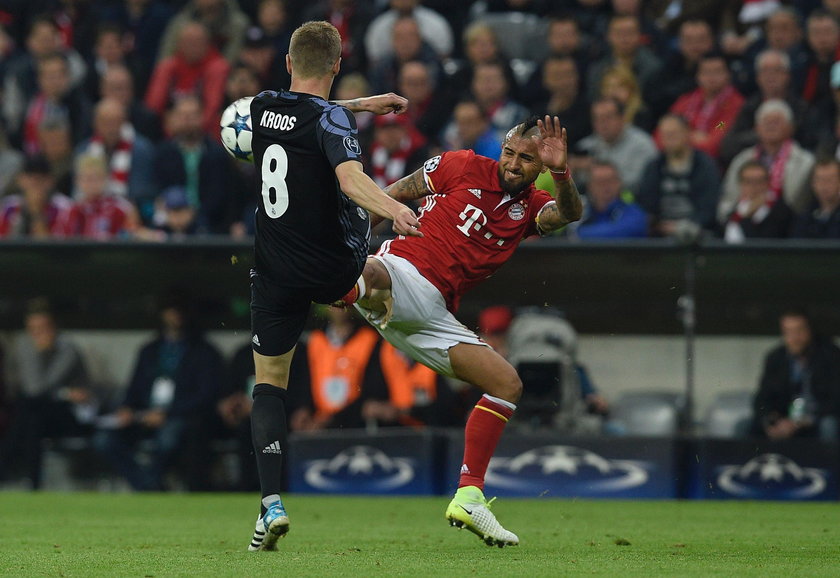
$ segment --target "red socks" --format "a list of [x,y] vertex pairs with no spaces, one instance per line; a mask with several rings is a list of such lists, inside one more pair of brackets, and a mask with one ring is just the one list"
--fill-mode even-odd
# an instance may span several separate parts
[[516,405],[485,394],[478,402],[468,418],[465,430],[465,447],[463,463],[460,474],[459,487],[470,486],[476,486],[483,491],[486,470],[507,422],[513,414]]

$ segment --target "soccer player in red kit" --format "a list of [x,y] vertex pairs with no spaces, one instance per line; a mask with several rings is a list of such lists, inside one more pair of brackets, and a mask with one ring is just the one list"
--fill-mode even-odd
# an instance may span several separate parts
[[[523,386],[513,366],[454,318],[462,294],[497,271],[526,236],[548,233],[580,218],[582,209],[578,191],[568,171],[566,134],[557,117],[541,120],[534,117],[507,132],[499,162],[466,150],[447,152],[426,161],[423,168],[391,185],[385,191],[400,202],[426,197],[419,216],[424,237],[400,236],[384,243],[376,255],[369,257],[356,287],[343,299],[344,305],[355,301],[356,307],[388,341],[418,361],[441,373],[473,384],[486,392],[468,418],[465,434],[465,451],[458,490],[445,513],[452,526],[469,529],[489,545],[517,545],[519,537],[500,526],[483,495],[485,472],[505,425],[514,412]],[[556,200],[533,184],[539,173],[550,170],[558,190]]]

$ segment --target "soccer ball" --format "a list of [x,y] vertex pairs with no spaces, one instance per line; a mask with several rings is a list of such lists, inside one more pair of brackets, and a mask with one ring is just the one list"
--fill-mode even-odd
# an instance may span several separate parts
[[220,124],[220,135],[222,143],[229,154],[237,159],[253,163],[252,138],[252,125],[250,107],[253,96],[247,96],[239,99],[228,106],[222,114]]

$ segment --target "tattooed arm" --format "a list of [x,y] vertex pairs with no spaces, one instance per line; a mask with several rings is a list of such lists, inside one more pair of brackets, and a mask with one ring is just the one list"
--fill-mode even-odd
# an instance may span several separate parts
[[[388,186],[384,190],[386,194],[398,201],[403,203],[419,199],[432,193],[426,185],[423,168],[420,169]],[[380,215],[371,214],[371,227],[375,226],[384,219]]]
[[582,205],[579,193],[573,179],[569,176],[563,178],[563,174],[552,173],[557,192],[556,201],[545,205],[537,215],[537,228],[543,234],[551,232],[580,219],[582,215]]
[[345,107],[354,113],[367,111],[379,115],[383,115],[392,112],[399,114],[405,112],[408,102],[405,98],[393,93],[377,95],[348,100],[334,101],[334,103]]

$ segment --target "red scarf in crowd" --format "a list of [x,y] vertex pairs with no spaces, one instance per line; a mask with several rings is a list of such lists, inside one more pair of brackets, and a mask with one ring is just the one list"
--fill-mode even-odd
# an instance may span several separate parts
[[[135,136],[135,131],[129,123],[124,123],[120,131],[120,138],[110,157],[109,164],[110,169],[109,182],[109,192],[116,195],[124,196],[128,194],[128,183],[131,167],[131,162]],[[108,158],[103,141],[99,135],[94,135],[91,139],[87,153]]]
[[707,133],[711,132],[714,128],[712,119],[721,106],[729,100],[736,90],[729,84],[717,95],[709,101],[706,101],[705,96],[702,90],[698,89],[690,95],[686,104],[686,118],[693,129],[702,131]]
[[755,158],[767,166],[770,180],[769,187],[774,195],[773,202],[782,196],[784,185],[784,176],[787,163],[790,157],[793,144],[792,139],[787,139],[782,145],[776,155],[771,158],[766,155],[760,145],[755,146]]

